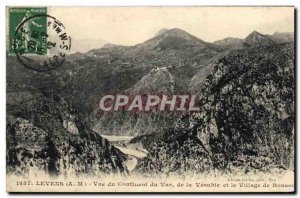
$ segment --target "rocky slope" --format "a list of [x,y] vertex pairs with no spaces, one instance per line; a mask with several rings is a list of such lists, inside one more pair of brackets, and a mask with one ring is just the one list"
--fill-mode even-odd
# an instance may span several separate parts
[[175,92],[175,83],[178,83],[174,77],[169,71],[168,68],[164,67],[158,68],[160,67],[152,69],[147,75],[146,75],[133,86],[130,88],[124,91],[125,93],[134,95],[151,94],[159,93],[162,94],[170,94],[170,95]]
[[[202,106],[201,111],[192,115],[183,115],[175,127],[167,131],[162,135],[145,136],[141,139],[149,153],[136,171],[146,173],[154,166],[160,172],[168,173],[185,171],[198,172],[204,172],[209,169],[215,169],[227,171],[239,170],[246,173],[256,171],[268,172],[275,170],[293,169],[294,161],[294,136],[295,114],[294,109],[295,87],[294,54],[294,43],[275,44],[271,41],[270,45],[261,45],[261,47],[248,47],[242,50],[233,51],[214,64],[213,73],[205,80],[205,87],[202,91]],[[196,161],[197,166],[189,163]],[[171,167],[178,163],[177,168]],[[192,159],[188,158],[193,152]],[[189,142],[188,146],[184,145]]]
[[212,43],[224,49],[224,51],[210,59],[202,66],[197,69],[197,73],[193,76],[188,86],[191,93],[200,94],[200,90],[204,88],[206,79],[208,75],[210,75],[213,70],[213,65],[220,59],[226,55],[230,52],[236,50],[241,50],[245,48],[257,47],[260,46],[273,45],[281,43],[294,42],[294,37],[293,33],[276,32],[272,35],[265,35],[260,33],[254,30],[253,32],[243,39],[229,37],[221,40],[216,41]]
[[117,149],[112,146],[107,140],[102,138],[94,132],[88,129],[80,115],[70,102],[51,92],[42,92],[36,89],[25,86],[19,86],[17,90],[17,85],[9,85],[7,91],[7,129],[6,133],[7,143],[6,157],[7,161],[7,173],[26,176],[42,172],[54,176],[60,175],[69,176],[84,175],[122,174],[127,174],[127,170],[124,164],[126,156]]
[[243,44],[243,45],[248,47],[249,46],[254,47],[270,45],[275,44],[275,42],[268,36],[260,33],[256,31],[254,31],[244,39]]
[[219,61],[216,65],[213,74],[208,77],[205,102],[204,108],[207,115],[196,115],[197,119],[202,119],[203,123],[208,129],[203,128],[198,131],[198,138],[209,132],[210,136],[209,142],[215,142],[211,148],[212,152],[221,151],[222,155],[229,161],[240,160],[239,158],[252,157],[259,159],[270,161],[274,164],[288,168],[292,168],[294,164],[290,161],[293,157],[293,129],[295,121],[294,108],[295,87],[294,68],[294,43],[288,43],[265,46],[258,48],[254,47],[249,49],[234,52]]

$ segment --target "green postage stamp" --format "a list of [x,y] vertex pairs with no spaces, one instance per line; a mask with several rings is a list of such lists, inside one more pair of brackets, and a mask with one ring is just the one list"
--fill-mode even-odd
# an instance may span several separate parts
[[34,17],[40,15],[47,15],[47,7],[33,8],[17,8],[13,8],[9,8],[9,53],[15,53],[16,50],[24,54],[34,54],[45,55],[47,52],[47,41],[46,37],[47,33],[47,17]]
[[24,66],[33,70],[42,72],[54,69],[60,66],[64,63],[66,55],[70,52],[71,44],[71,38],[67,32],[63,23],[54,16],[49,15],[47,7],[11,7],[7,9],[9,35],[7,35],[8,51],[10,55],[16,56],[18,61]]

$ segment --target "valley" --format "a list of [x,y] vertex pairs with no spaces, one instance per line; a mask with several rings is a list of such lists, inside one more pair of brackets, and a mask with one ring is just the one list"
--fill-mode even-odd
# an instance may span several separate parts
[[[202,40],[181,29],[174,28],[161,31],[151,38],[135,46],[124,46],[111,44],[83,53],[75,53],[67,57],[65,64],[54,71],[42,73],[30,70],[22,66],[14,56],[7,55],[7,160],[8,170],[16,174],[28,174],[33,167],[53,175],[84,174],[132,174],[149,175],[193,173],[204,173],[216,170],[225,172],[238,170],[245,173],[258,171],[267,172],[272,169],[285,170],[293,170],[294,155],[293,144],[295,117],[295,74],[294,41],[293,33],[277,33],[266,35],[254,31],[244,38],[227,38],[211,43]],[[192,112],[171,113],[167,111],[133,112],[123,111],[102,111],[98,104],[104,95],[124,95],[130,97],[144,95],[180,95],[193,94],[199,98],[199,109]]]

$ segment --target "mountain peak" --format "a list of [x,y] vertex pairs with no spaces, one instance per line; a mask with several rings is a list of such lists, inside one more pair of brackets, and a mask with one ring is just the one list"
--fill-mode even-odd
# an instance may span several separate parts
[[179,32],[183,33],[181,32],[187,33],[187,32],[179,28],[171,28],[173,29],[169,29],[168,32],[174,32],[174,33],[178,32],[179,34]]
[[260,33],[256,31],[253,31],[252,33],[247,36],[244,40],[244,44],[247,46],[258,46],[274,44],[274,41],[268,36]]
[[254,31],[249,34],[245,39],[250,38],[266,38],[269,36],[261,33],[259,33],[259,32],[254,30]]
[[253,35],[251,36],[256,35],[264,35],[260,33],[259,32],[255,30],[249,35]]
[[206,43],[206,42],[189,33],[184,30],[177,28],[171,28],[173,29],[166,30],[161,34],[153,38],[153,39],[164,40],[170,41],[175,39],[178,43],[183,41],[186,42],[187,42],[193,45],[196,44],[200,44],[202,45]]
[[155,35],[156,36],[160,35],[169,30],[170,29],[163,28],[159,30]]
[[158,35],[148,40],[141,44],[137,45],[139,50],[147,48],[148,49],[157,49],[162,50],[169,49],[174,50],[185,49],[188,47],[193,47],[195,46],[202,47],[208,44],[204,41],[179,28],[173,28],[171,29],[163,29],[158,32]]
[[172,28],[174,29],[165,30],[161,35],[169,36],[184,37],[194,37],[194,36],[183,30],[178,28]]

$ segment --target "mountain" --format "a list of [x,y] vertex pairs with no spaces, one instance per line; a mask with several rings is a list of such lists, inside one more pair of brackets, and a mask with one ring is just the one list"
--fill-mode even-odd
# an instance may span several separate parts
[[[260,33],[256,31],[253,31],[253,32],[243,39],[229,37],[221,40],[216,41],[212,44],[214,44],[221,47],[226,50],[222,53],[220,53],[208,62],[207,63],[208,65],[200,67],[197,72],[196,75],[194,75],[189,84],[189,90],[193,93],[200,94],[202,89],[204,88],[207,77],[212,71],[213,69],[212,65],[217,61],[226,55],[231,51],[238,50],[242,50],[246,47],[254,47],[263,46],[274,45],[277,43],[282,43],[282,38],[279,42],[279,39],[275,39],[276,36],[265,35]],[[277,33],[277,37],[288,38],[290,38],[288,34],[281,34]]]
[[[56,92],[64,98],[68,98],[82,113],[86,113],[86,117],[90,117],[91,112],[95,113],[95,106],[97,99],[108,93],[121,93],[127,90],[145,91],[156,87],[159,92],[166,88],[177,93],[199,93],[204,86],[207,76],[212,72],[214,63],[235,48],[216,45],[204,41],[180,29],[175,28],[170,30],[165,29],[152,38],[134,46],[124,46],[111,44],[107,44],[100,48],[91,50],[85,53],[76,53],[67,57],[64,65],[50,73],[36,73],[23,67],[14,57],[8,57],[8,63],[9,67],[8,74],[8,80],[14,82],[16,81],[21,84],[29,84],[41,90],[46,89],[50,89]],[[238,39],[224,39],[228,41],[238,41]],[[96,117],[93,122],[97,123]]]
[[[164,30],[156,36],[140,44],[133,46],[105,45],[99,49],[95,49],[83,54],[76,54],[69,56],[67,65],[57,70],[57,75],[72,73],[70,75],[66,75],[60,79],[64,81],[57,84],[64,83],[64,95],[70,95],[70,93],[65,94],[66,91],[77,90],[80,96],[76,96],[81,101],[90,100],[91,97],[108,93],[120,93],[132,87],[146,75],[150,73],[153,69],[162,68],[168,68],[168,72],[176,79],[175,88],[178,91],[187,90],[190,81],[194,74],[195,69],[205,67],[209,62],[220,54],[224,52],[224,50],[215,45],[203,41],[188,33],[183,30],[177,29]],[[67,89],[67,87],[72,87],[72,89]],[[160,87],[158,82],[157,86]]]
[[[134,136],[144,134],[150,134],[156,132],[160,132],[163,128],[167,128],[172,126],[175,122],[178,116],[179,115],[173,114],[167,114],[158,110],[152,110],[145,113],[146,112],[135,111],[109,112],[107,113],[103,112],[99,112],[99,118],[97,123],[94,129],[102,134],[112,135],[132,135]],[[120,93],[128,96],[132,99],[137,95],[145,96],[151,94],[156,95],[160,95],[164,94],[170,96],[177,93],[179,86],[176,84],[179,83],[171,73],[170,74],[169,68],[163,67],[152,69],[148,74],[144,76],[130,88]]]
[[205,173],[213,170],[226,171],[260,172],[294,170],[294,142],[293,144],[295,121],[295,80],[294,43],[284,43],[245,49],[232,51],[214,64],[212,73],[208,76],[204,87],[202,91],[201,110],[191,115],[184,113],[172,129],[165,130],[163,133],[140,137],[130,140],[134,142],[140,140],[149,153],[140,163],[136,171],[140,174],[149,175],[154,166],[157,173],[163,174],[179,173],[183,171],[193,174],[198,172]]
[[[142,174],[166,173],[167,175],[187,171],[192,174],[200,172],[204,173],[216,170],[225,172],[240,169],[246,172],[273,170],[278,171],[279,167],[286,169],[293,169],[293,138],[295,119],[294,105],[295,85],[294,42],[276,42],[272,36],[253,32],[243,40],[243,44],[238,44],[238,49],[225,43],[233,43],[238,40],[226,40],[215,43],[208,43],[180,29],[163,30],[151,39],[134,46],[123,46],[110,44],[84,53],[76,53],[67,57],[63,66],[49,72],[36,72],[26,68],[13,56],[7,56],[7,154],[8,171],[17,174],[25,174],[33,168],[56,175],[67,174],[74,169],[76,174],[100,174],[113,173],[126,175],[127,171],[124,163],[128,157],[98,134],[119,135],[138,135],[131,142],[143,144],[142,148],[146,148],[148,154],[144,159],[140,159],[135,171]],[[200,111],[195,113],[171,114],[167,112],[154,111],[149,113],[117,111],[113,112],[98,111],[99,100],[103,95],[142,92],[161,93],[192,93],[200,97]],[[282,35],[277,33],[276,38],[288,38],[286,34]]]
[[276,32],[272,35],[271,36],[271,37],[275,42],[280,43],[289,42],[294,41],[294,33],[290,32]]
[[169,30],[165,28],[161,29],[154,35],[157,36]]
[[[112,75],[117,74],[115,79],[106,84],[106,88],[111,87],[109,93],[126,93],[127,95],[142,94],[160,94],[165,93],[169,94],[184,93],[188,94],[188,90],[189,84],[196,71],[200,68],[204,69],[209,66],[209,62],[217,58],[226,51],[217,46],[203,41],[181,29],[172,29],[162,31],[154,37],[140,44],[128,48],[116,56],[117,58],[111,61],[109,67],[112,71],[107,78],[108,81]],[[123,112],[122,114],[118,113],[109,113],[109,115],[100,112],[97,127],[98,132],[108,134],[129,135],[135,135],[156,132],[160,131],[164,128],[172,126],[179,115],[166,116],[161,112],[150,112],[146,115],[137,112],[133,113]],[[119,89],[114,89],[115,86],[123,87]],[[103,92],[103,89],[97,92],[97,94]],[[109,48],[108,52],[113,52]],[[106,130],[109,126],[110,131]],[[111,129],[114,128],[119,130]]]
[[[133,86],[153,69],[163,67],[168,67],[171,74],[181,82],[183,82],[180,89],[187,89],[188,84],[193,75],[192,70],[200,66],[220,52],[218,48],[197,38],[182,30],[178,29],[170,29],[140,44],[133,46],[104,45],[101,49],[95,49],[83,54],[75,54],[70,56],[68,64],[64,69],[69,71],[58,71],[63,74],[72,72],[72,75],[67,75],[63,77],[65,86],[74,87],[81,96],[76,98],[83,98],[85,94],[89,98],[96,95],[100,95],[106,92],[115,93],[119,93]],[[75,83],[73,79],[77,79]],[[82,83],[78,84],[79,80]]]
[[166,30],[157,34],[155,37],[143,43],[143,45],[149,46],[153,46],[159,49],[179,49],[183,47],[189,47],[203,45],[207,44],[207,43],[200,39],[190,34],[183,30],[177,28],[173,28],[175,29]]
[[240,49],[244,47],[242,46],[252,47],[250,46],[254,47],[266,45],[271,45],[275,43],[280,43],[289,42],[294,40],[294,35],[295,34],[286,32],[284,33],[280,32],[276,32],[272,35],[265,35],[260,33],[256,31],[254,31],[244,39],[228,37],[224,39],[218,40],[212,43],[214,44],[229,49],[227,48],[234,49]]
[[215,41],[214,43],[213,41],[213,44],[224,47],[233,47],[241,45],[243,41],[243,39],[230,37],[227,37],[227,38]]
[[128,63],[132,64],[132,63],[140,65],[147,65],[153,68],[157,67],[176,66],[191,65],[195,64],[196,66],[200,64],[207,59],[217,54],[221,49],[214,45],[206,42],[190,34],[183,30],[175,28],[173,29],[167,30],[160,34],[140,44],[134,46],[128,50],[122,55],[122,59],[128,60]]
[[7,146],[6,152],[7,164],[7,173],[25,176],[35,173],[44,173],[55,176],[61,175],[68,176],[72,176],[85,174],[98,175],[111,174],[113,173],[127,175],[127,170],[123,163],[126,159],[126,156],[113,146],[106,140],[102,138],[96,133],[88,129],[85,119],[80,114],[73,106],[71,102],[63,98],[56,94],[45,91],[40,91],[32,87],[22,86],[18,86],[11,84],[7,87],[7,126],[6,130]]
[[260,33],[256,31],[253,31],[252,33],[245,38],[243,44],[246,46],[256,47],[259,46],[263,46],[275,44],[275,42],[268,36]]
[[[91,50],[85,53],[78,53],[68,56],[64,65],[48,74],[48,73],[41,74],[33,72],[25,68],[21,65],[12,57],[8,58],[9,71],[8,72],[8,78],[12,81],[17,81],[21,84],[30,84],[41,89],[50,89],[58,93],[63,97],[69,99],[82,113],[86,112],[86,117],[90,117],[91,112],[95,113],[95,105],[97,100],[107,93],[114,94],[122,93],[127,90],[146,91],[150,89],[161,92],[164,88],[179,93],[200,93],[205,84],[206,78],[213,70],[213,64],[218,60],[236,48],[220,46],[222,42],[216,42],[220,44],[218,45],[206,42],[180,29],[174,28],[175,29],[164,30],[152,38],[134,46],[124,46],[111,44],[107,44],[100,48]],[[262,45],[266,44],[265,39],[268,40],[267,36],[254,32],[244,40],[249,46],[252,41],[258,42],[262,42]],[[223,43],[232,43],[240,41],[239,39],[225,39]],[[96,117],[93,122],[97,123]]]
[[170,94],[174,93],[175,89],[175,81],[174,76],[170,73],[166,67],[163,67],[159,68],[155,68],[153,69],[139,81],[133,86],[125,91],[125,93],[132,94],[132,95],[145,94],[159,94],[157,93],[164,94]]
[[213,70],[213,63],[209,63],[209,64],[203,67],[199,68],[199,69],[195,75],[194,75],[189,84],[189,90],[191,94],[197,94],[199,95],[201,91],[205,86],[205,81],[206,83],[207,76],[209,76]]
[[293,144],[291,140],[293,137],[293,130],[295,122],[294,112],[295,80],[294,49],[294,43],[286,43],[284,44],[276,44],[241,50],[232,52],[227,56],[219,60],[211,76],[209,76],[205,92],[207,95],[205,99],[207,115],[204,115],[209,122],[204,121],[203,126],[210,126],[210,131],[203,128],[199,131],[197,136],[200,137],[208,132],[212,133],[210,136],[210,142],[215,142],[222,143],[218,146],[214,145],[211,149],[212,150],[230,153],[229,159],[233,159],[240,160],[242,153],[249,157],[249,160],[257,160],[253,168],[263,170],[264,163],[271,164],[274,166],[282,166],[293,169],[293,163],[290,161],[293,156]]

